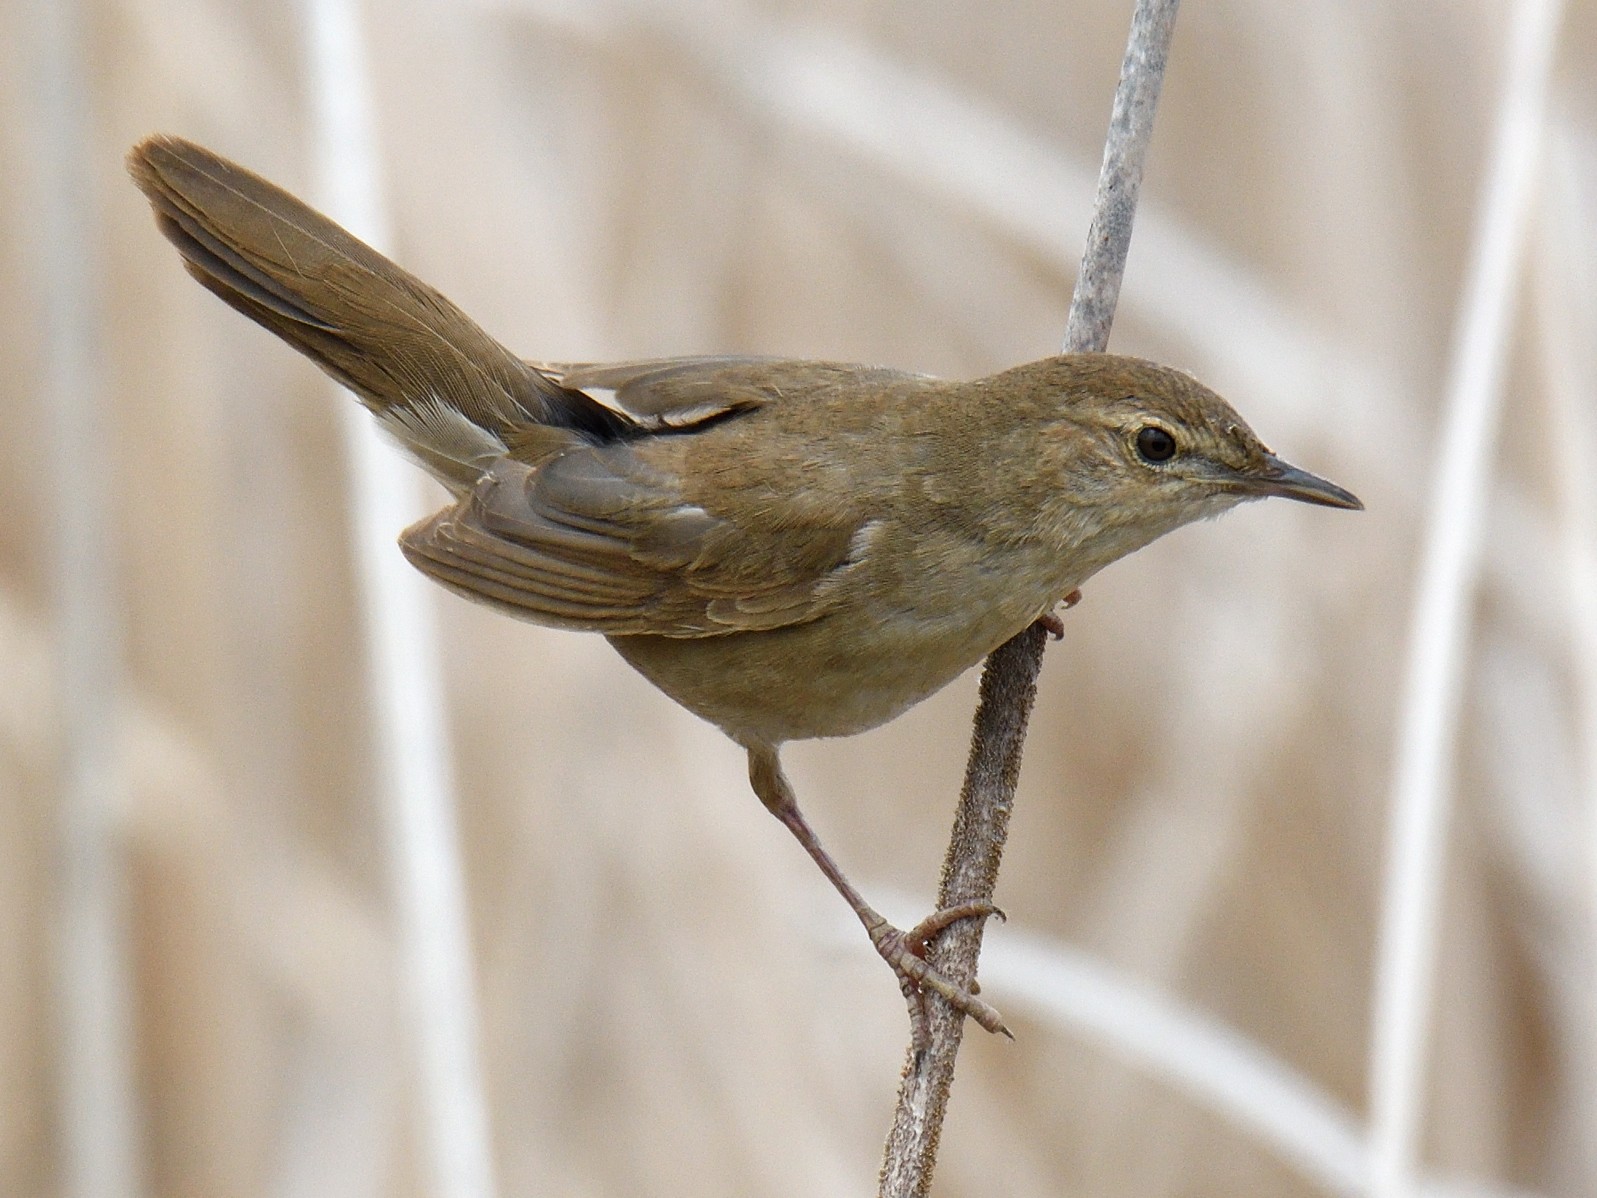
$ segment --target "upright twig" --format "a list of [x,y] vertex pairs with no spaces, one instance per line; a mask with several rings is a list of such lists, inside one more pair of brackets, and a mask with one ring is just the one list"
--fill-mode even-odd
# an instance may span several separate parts
[[1493,141],[1489,147],[1469,264],[1457,320],[1432,497],[1409,633],[1408,658],[1392,788],[1388,857],[1375,986],[1371,1070],[1372,1194],[1379,1198],[1408,1198],[1418,1192],[1418,1154],[1445,847],[1451,804],[1453,751],[1463,691],[1463,670],[1513,315],[1541,150],[1549,81],[1563,6],[1561,0],[1523,0],[1517,7]]
[[[440,660],[430,585],[407,566],[392,542],[399,531],[422,514],[418,481],[410,465],[384,443],[360,406],[345,399],[339,403],[351,466],[353,521],[382,808],[395,913],[395,933],[406,1038],[415,1069],[426,1193],[442,1198],[491,1198],[496,1191],[486,1096],[479,1060],[473,960],[455,817],[450,741],[443,706]],[[369,74],[357,7],[351,0],[304,0],[319,198],[329,213],[379,248],[389,240],[378,175]]]
[[[1111,118],[1092,222],[1072,302],[1064,344],[1065,352],[1101,352],[1106,348],[1128,249],[1141,178],[1179,0],[1137,0]],[[939,907],[993,899],[1046,633],[1035,625],[994,651],[984,668],[968,766],[941,885]],[[964,1020],[941,1000],[931,999],[931,1041],[923,1053],[910,1052],[903,1075],[895,1117],[886,1144],[879,1191],[883,1198],[914,1198],[928,1193]],[[976,921],[965,921],[942,935],[933,953],[933,965],[958,983],[969,984],[975,977],[983,930]]]

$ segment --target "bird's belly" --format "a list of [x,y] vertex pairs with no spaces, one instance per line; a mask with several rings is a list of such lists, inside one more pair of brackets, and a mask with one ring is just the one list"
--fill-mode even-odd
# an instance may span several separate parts
[[637,636],[609,638],[624,659],[673,699],[737,739],[780,743],[787,740],[852,735],[886,722],[943,687],[1023,627],[1040,612],[1010,610],[944,627],[919,620],[861,622],[841,613],[796,627],[695,639]]

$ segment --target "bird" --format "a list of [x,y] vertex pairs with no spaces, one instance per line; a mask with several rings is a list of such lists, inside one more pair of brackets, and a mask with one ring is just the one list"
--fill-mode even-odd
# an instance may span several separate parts
[[1104,352],[1053,355],[970,382],[882,367],[776,357],[715,355],[577,365],[525,360],[499,343],[449,300],[288,192],[195,142],[156,134],[131,149],[127,166],[189,274],[235,309],[289,344],[354,394],[396,443],[450,492],[450,504],[401,533],[400,550],[418,570],[456,594],[542,626],[600,634],[658,690],[721,730],[746,753],[751,787],[847,901],[908,998],[915,1043],[925,1042],[924,995],[934,991],[990,1032],[1008,1032],[996,1008],[927,964],[927,943],[952,923],[1001,913],[989,902],[942,908],[908,930],[889,924],[851,883],[807,821],[779,758],[786,742],[860,734],[920,703],[1036,621],[1062,633],[1055,610],[1104,567],[1184,525],[1270,495],[1346,510],[1363,507],[1351,492],[1276,457],[1226,401],[1185,371]]

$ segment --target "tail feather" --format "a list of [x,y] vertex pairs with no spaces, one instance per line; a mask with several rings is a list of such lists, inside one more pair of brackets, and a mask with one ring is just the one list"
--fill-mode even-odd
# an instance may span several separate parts
[[331,221],[273,184],[193,143],[160,135],[141,142],[129,153],[129,171],[154,208],[159,229],[178,249],[190,274],[234,308],[283,339],[352,391],[435,473],[454,486],[474,482],[486,458],[500,452],[529,424],[551,425],[606,440],[625,432],[625,420],[579,391],[568,390],[511,353],[445,298]]

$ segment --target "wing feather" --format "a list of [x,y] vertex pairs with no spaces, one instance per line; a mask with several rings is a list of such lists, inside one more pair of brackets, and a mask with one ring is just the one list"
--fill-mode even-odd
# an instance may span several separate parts
[[822,616],[835,600],[835,580],[853,566],[858,527],[845,519],[782,529],[778,537],[750,530],[685,500],[669,473],[654,468],[633,444],[578,445],[537,465],[502,458],[459,502],[406,531],[400,542],[411,563],[447,587],[540,623],[613,635],[711,636],[804,623]]
[[536,371],[566,389],[588,393],[588,397],[650,431],[679,431],[776,402],[801,402],[845,382],[854,388],[865,382],[887,383],[929,377],[888,368],[757,356],[724,355],[679,357],[598,364],[528,362]]

